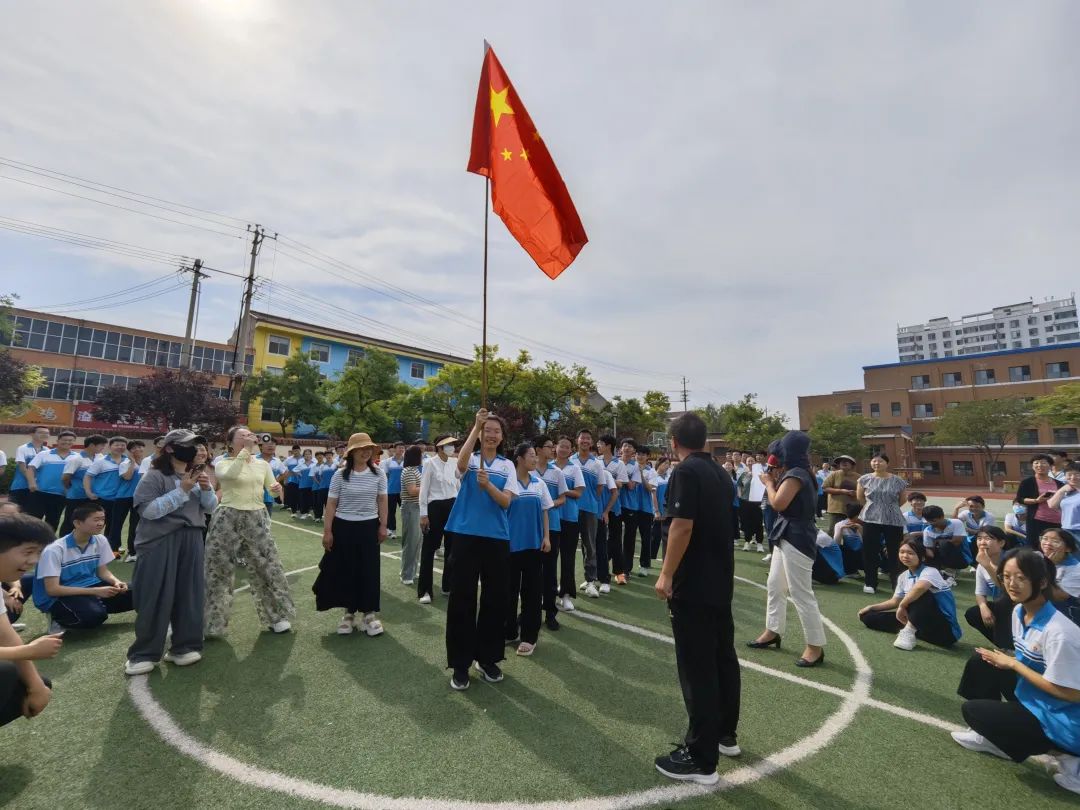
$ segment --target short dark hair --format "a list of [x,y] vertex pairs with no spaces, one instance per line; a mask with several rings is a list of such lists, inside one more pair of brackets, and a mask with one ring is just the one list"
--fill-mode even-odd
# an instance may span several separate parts
[[127,449],[132,450],[138,447],[142,447],[145,448],[145,442],[139,439],[135,439],[127,442]]
[[226,436],[226,441],[230,447],[238,430],[242,429],[246,429],[246,425],[235,425],[229,429]]
[[599,436],[598,441],[603,443],[612,448],[616,447],[617,441],[613,435],[609,434],[603,434]]
[[421,465],[423,458],[423,453],[420,445],[412,445],[406,449],[402,462],[404,467],[417,467]]
[[538,449],[542,448],[546,444],[550,441],[552,441],[551,437],[545,434],[540,434],[532,438],[531,442],[534,447]]
[[527,454],[530,449],[534,449],[534,445],[530,442],[522,442],[515,447],[513,454],[513,461],[516,463],[518,459],[522,458]]
[[985,526],[979,528],[976,534],[976,538],[981,534],[985,534],[1002,543],[1006,549],[1011,547],[1012,543],[1012,538],[1002,528],[995,526]]
[[1048,599],[1052,596],[1052,590],[1056,580],[1056,566],[1039,552],[1031,548],[1021,547],[1006,552],[999,561],[997,572],[999,582],[1004,580],[1004,570],[1008,561],[1015,559],[1018,568],[1031,583],[1032,587],[1032,595],[1041,594]]
[[1043,453],[1035,453],[1031,458],[1031,462],[1033,463],[1036,461],[1044,461],[1050,464],[1053,464],[1053,458],[1049,454]]
[[873,455],[872,458],[878,458],[888,463],[890,462],[889,456],[883,452],[878,452]]
[[923,493],[919,491],[913,491],[908,494],[906,501],[910,502],[916,500],[923,500],[924,502],[927,500],[927,496]]
[[1053,450],[1051,455],[1058,456],[1064,458],[1068,458],[1069,456],[1068,452],[1064,450]]
[[561,442],[565,440],[573,447],[575,443],[573,438],[566,434],[560,434],[555,440],[556,445]]
[[1065,467],[1065,471],[1070,472],[1080,472],[1080,462],[1070,461]]
[[67,437],[77,438],[77,434],[73,431],[68,429],[66,429],[59,432],[57,436],[58,439],[62,438]]
[[92,502],[81,505],[72,511],[72,522],[80,522],[85,520],[97,512],[105,512],[105,508],[102,504],[95,502]]
[[52,529],[45,521],[24,513],[0,514],[0,554],[21,545],[32,545],[42,548],[56,539]]
[[1069,531],[1057,526],[1052,526],[1047,528],[1040,534],[1040,538],[1045,535],[1051,533],[1055,533],[1060,536],[1069,552],[1075,554],[1078,550],[1078,544],[1074,535]]
[[921,564],[925,562],[926,554],[926,550],[921,539],[908,537],[901,542],[898,548],[903,548],[905,545],[911,548],[916,554]]
[[966,498],[965,500],[970,502],[974,502],[979,504],[985,508],[985,500],[982,496],[978,495],[973,495]]
[[858,518],[862,510],[862,506],[857,503],[847,503],[844,508],[845,513],[848,519],[853,519]]
[[160,435],[153,440],[153,444],[157,444],[160,442],[164,442],[165,438],[166,438],[165,435]]
[[296,444],[295,444],[291,447],[290,451],[302,449],[300,445]]
[[631,437],[626,437],[619,442],[620,449],[623,446],[628,445],[636,452],[638,448],[638,443]]
[[943,509],[939,506],[935,505],[929,505],[924,509],[922,518],[930,522],[941,519],[945,516]]
[[676,418],[669,427],[669,433],[680,446],[692,451],[704,449],[707,437],[707,427],[703,419],[698,415],[692,412],[687,412]]
[[126,445],[128,440],[125,436],[116,435],[109,438],[107,442],[111,445],[115,442],[122,442]]
[[106,436],[99,434],[92,434],[84,439],[84,446],[105,444],[109,441]]
[[583,434],[587,434],[591,439],[593,436],[592,432],[587,428],[581,428],[577,433],[577,437],[579,437]]
[[403,447],[406,445],[403,441],[395,441],[391,446],[392,448]]

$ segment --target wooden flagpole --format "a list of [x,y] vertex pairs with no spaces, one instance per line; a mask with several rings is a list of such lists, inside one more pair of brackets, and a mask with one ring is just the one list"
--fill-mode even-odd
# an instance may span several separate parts
[[482,408],[487,409],[487,393],[488,389],[487,370],[487,310],[488,288],[488,242],[489,208],[490,177],[485,177],[485,199],[483,273],[482,357],[482,371],[481,388]]

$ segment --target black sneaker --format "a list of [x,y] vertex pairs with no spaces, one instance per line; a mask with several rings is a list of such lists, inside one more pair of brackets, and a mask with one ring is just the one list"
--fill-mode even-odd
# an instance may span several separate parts
[[547,616],[545,624],[548,630],[554,631],[558,631],[560,629],[560,625],[555,616],[552,614]]
[[687,747],[683,746],[674,750],[668,755],[655,758],[655,765],[658,771],[665,776],[672,779],[682,781],[690,781],[705,785],[714,785],[719,781],[719,777],[714,767],[708,772],[694,761]]
[[468,668],[462,669],[455,669],[450,682],[451,688],[457,691],[463,691],[469,688],[470,680]]
[[480,673],[485,681],[489,683],[497,683],[503,680],[504,676],[499,666],[494,663],[484,665],[476,661],[475,666],[476,670]]
[[719,753],[724,756],[731,757],[737,757],[741,755],[742,751],[734,735],[721,737],[719,741]]

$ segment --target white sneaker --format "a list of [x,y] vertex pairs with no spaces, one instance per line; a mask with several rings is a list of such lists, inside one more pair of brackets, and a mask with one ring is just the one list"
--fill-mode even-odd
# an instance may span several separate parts
[[368,636],[373,637],[380,635],[384,632],[384,628],[380,620],[376,617],[374,613],[367,613],[355,624],[358,630],[367,634]]
[[157,666],[157,662],[149,661],[134,662],[129,660],[125,662],[124,674],[131,676],[148,674],[154,670]]
[[762,557],[762,562],[768,562],[770,561],[772,557],[772,553],[771,552]]
[[750,541],[746,540],[743,545],[742,551],[747,552],[752,550],[752,546]]
[[969,574],[973,574],[977,571],[976,570],[973,566],[968,566],[964,571],[964,573]]
[[585,596],[592,598],[599,598],[599,591],[594,583],[590,582],[586,586],[584,590]]
[[14,622],[11,626],[13,630],[20,631],[26,629],[26,624],[22,622]]
[[281,620],[276,622],[270,626],[271,631],[277,634],[285,633],[291,630],[291,623],[287,620]]
[[171,652],[166,652],[164,656],[164,661],[180,666],[188,666],[201,661],[202,657],[201,653],[197,651],[191,651],[174,656]]
[[764,553],[766,550],[762,543],[758,542],[756,545],[755,551],[759,553]]
[[913,650],[916,646],[917,641],[915,628],[910,622],[898,632],[893,644],[895,648],[909,651]]
[[637,571],[637,576],[644,578],[649,576],[649,570],[640,565]]
[[136,555],[129,552],[124,555],[122,562],[125,563],[134,563],[137,559]]
[[1065,773],[1056,773],[1053,777],[1056,784],[1065,789],[1076,794],[1080,794],[1080,778],[1075,777]]
[[351,613],[345,613],[342,618],[335,632],[340,635],[347,635],[352,633],[355,628],[354,627],[355,616]]
[[61,634],[65,633],[66,628],[60,624],[55,620],[51,620],[49,626],[48,631],[48,635]]
[[419,604],[425,604],[423,605],[431,604],[432,598],[430,594],[425,594],[419,598]]
[[402,579],[401,582],[402,586],[412,587],[416,584],[414,579]]
[[562,600],[561,607],[562,610],[568,612],[573,612],[575,609],[574,603],[569,596],[564,596]]
[[955,732],[951,732],[951,737],[959,744],[966,749],[978,752],[985,752],[1007,760],[1012,759],[995,745],[989,741],[982,735],[969,728],[963,731]]
[[862,590],[864,594],[871,595],[876,594],[876,589],[868,585],[864,585]]
[[598,590],[600,594],[610,594],[611,588],[609,583],[601,583]]

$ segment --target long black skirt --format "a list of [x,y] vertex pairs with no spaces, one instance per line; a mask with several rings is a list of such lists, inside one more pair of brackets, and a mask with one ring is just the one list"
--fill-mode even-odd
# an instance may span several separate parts
[[333,544],[331,549],[325,552],[319,564],[319,573],[312,587],[318,612],[341,607],[352,614],[380,611],[380,570],[381,558],[378,540],[378,519],[351,521],[335,518],[332,524]]

